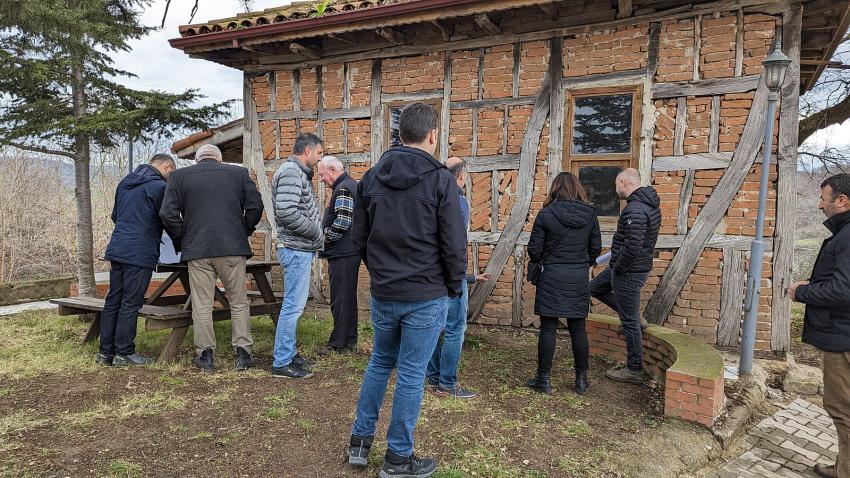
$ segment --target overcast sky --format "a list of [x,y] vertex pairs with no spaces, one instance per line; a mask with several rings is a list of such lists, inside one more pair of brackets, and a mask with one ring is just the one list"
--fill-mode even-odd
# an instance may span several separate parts
[[[207,97],[206,102],[218,102],[230,99],[241,99],[242,89],[242,72],[205,60],[193,59],[168,44],[168,40],[179,36],[178,25],[187,24],[195,0],[172,0],[164,28],[140,40],[131,43],[132,51],[116,56],[116,67],[135,73],[139,77],[123,80],[126,85],[138,89],[180,92],[190,88],[196,88]],[[201,0],[193,23],[199,23],[214,19],[229,17],[244,10],[240,0]],[[850,120],[842,125],[820,131],[809,140],[810,144],[850,147]],[[160,25],[166,0],[155,0],[144,15],[143,22],[147,25]],[[290,4],[290,0],[252,0],[251,11]],[[241,116],[241,101],[234,113]]]

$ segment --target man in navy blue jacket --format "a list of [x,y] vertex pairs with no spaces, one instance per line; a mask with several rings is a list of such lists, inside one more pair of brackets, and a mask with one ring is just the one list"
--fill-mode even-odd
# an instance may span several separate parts
[[445,323],[450,298],[461,294],[465,279],[466,235],[457,187],[451,173],[433,157],[438,141],[436,111],[429,105],[414,102],[403,109],[399,119],[399,134],[403,145],[389,149],[359,183],[355,200],[355,223],[352,237],[356,248],[360,250],[370,275],[371,313],[374,331],[373,352],[363,380],[348,452],[349,464],[366,467],[368,453],[375,435],[377,419],[392,370],[398,369],[390,422],[387,434],[387,453],[380,474],[382,478],[403,477],[430,477],[436,467],[434,460],[417,458],[413,453],[413,433],[420,411],[427,365]]
[[101,316],[100,333],[100,346],[96,361],[104,365],[127,366],[150,364],[152,360],[136,353],[134,344],[138,314],[159,256],[159,249],[163,228],[159,215],[168,176],[176,167],[173,157],[163,154],[155,154],[149,164],[140,165],[120,182],[116,190],[115,201],[111,217],[115,227],[104,257],[111,262],[110,287]]

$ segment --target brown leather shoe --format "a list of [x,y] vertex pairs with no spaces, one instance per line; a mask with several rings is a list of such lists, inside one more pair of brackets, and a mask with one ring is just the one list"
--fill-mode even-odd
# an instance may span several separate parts
[[837,474],[835,465],[816,464],[813,468],[814,472],[819,476],[823,478],[837,478]]

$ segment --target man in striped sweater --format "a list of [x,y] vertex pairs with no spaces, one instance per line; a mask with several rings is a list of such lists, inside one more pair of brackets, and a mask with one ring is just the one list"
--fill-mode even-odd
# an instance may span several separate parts
[[322,182],[333,190],[332,195],[323,216],[322,229],[324,233],[324,250],[320,252],[320,256],[327,259],[328,265],[331,305],[334,326],[325,352],[350,352],[356,350],[358,317],[357,302],[357,288],[360,263],[360,251],[355,247],[350,235],[354,219],[354,196],[358,183],[347,174],[341,161],[333,156],[325,156],[318,164],[318,173]]

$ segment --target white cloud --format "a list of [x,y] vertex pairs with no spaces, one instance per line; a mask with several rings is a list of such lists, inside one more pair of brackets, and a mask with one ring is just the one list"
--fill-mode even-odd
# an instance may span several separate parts
[[[136,74],[138,78],[120,78],[121,83],[136,89],[165,91],[175,93],[194,88],[206,95],[205,104],[233,99],[242,99],[242,71],[204,60],[194,59],[169,45],[168,40],[179,36],[178,26],[188,23],[194,0],[172,0],[164,27],[139,40],[129,43],[133,50],[117,54],[114,59],[116,67]],[[229,17],[243,11],[242,2],[237,0],[219,1],[200,0],[193,23],[200,23],[208,20]],[[165,8],[165,0],[155,0],[144,13],[142,21],[147,26],[160,26]],[[253,0],[250,7],[254,11],[290,4],[285,0]]]

